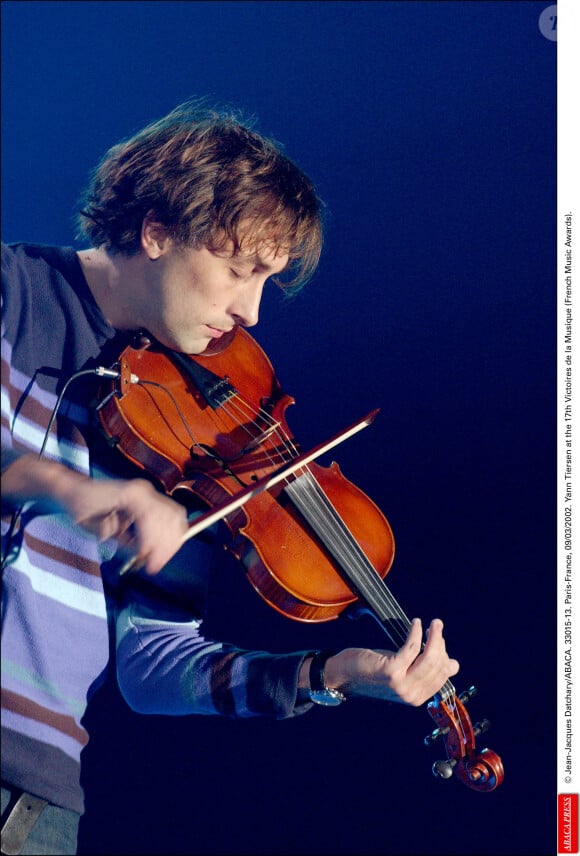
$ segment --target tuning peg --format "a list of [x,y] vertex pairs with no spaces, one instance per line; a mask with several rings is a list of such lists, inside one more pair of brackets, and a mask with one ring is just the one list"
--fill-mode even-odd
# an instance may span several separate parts
[[471,686],[469,689],[464,691],[458,696],[461,702],[465,704],[466,703],[477,694],[477,689],[475,686]]
[[474,735],[477,736],[488,731],[491,726],[489,719],[484,719],[474,725]]
[[450,760],[439,760],[432,765],[432,771],[434,776],[444,779],[449,779],[453,773],[453,768],[457,762],[454,758]]
[[424,738],[424,743],[426,746],[430,746],[434,744],[439,738],[443,737],[449,733],[451,727],[447,726],[442,728],[437,728]]

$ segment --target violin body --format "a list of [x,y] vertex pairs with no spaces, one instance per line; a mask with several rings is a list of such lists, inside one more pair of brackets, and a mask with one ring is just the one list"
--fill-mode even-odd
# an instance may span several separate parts
[[[247,332],[240,329],[226,351],[208,356],[195,356],[187,358],[225,380],[235,393],[215,410],[175,364],[170,355],[154,346],[125,348],[119,359],[121,375],[116,394],[108,396],[98,410],[107,435],[130,460],[156,477],[165,491],[179,499],[180,492],[190,492],[211,507],[280,467],[297,447],[285,423],[285,410],[295,400],[283,394],[267,358]],[[269,605],[289,618],[307,622],[322,622],[337,618],[357,597],[341,576],[336,562],[287,495],[282,484],[249,500],[243,508],[224,519],[232,538],[225,545],[244,565],[249,581]],[[394,559],[394,536],[385,515],[361,490],[343,476],[336,462],[326,469],[314,463],[308,467],[342,519],[351,520],[352,534],[367,554],[377,574],[384,578]],[[147,383],[130,383],[131,376],[146,379]],[[271,425],[283,425],[283,431],[271,430]],[[245,401],[242,415],[238,399]]]
[[[187,504],[187,496],[194,496],[209,508],[219,507],[281,470],[294,459],[300,463],[299,447],[286,422],[286,410],[295,400],[283,392],[265,353],[245,330],[239,328],[201,355],[182,355],[163,348],[144,334],[135,334],[115,363],[117,378],[103,389],[97,409],[103,430],[112,445],[157,482],[162,490]],[[338,618],[353,603],[371,613],[398,648],[403,643],[412,624],[383,582],[393,563],[396,546],[390,524],[379,508],[332,463],[328,468],[312,463],[295,468],[272,488],[251,492],[251,498],[223,517],[229,535],[224,546],[243,562],[250,584],[271,607],[291,619],[306,622],[323,622]],[[472,727],[465,705],[475,690],[459,695],[448,681],[427,708],[437,728],[424,742],[444,739],[448,760],[434,765],[433,772],[445,779],[453,774],[469,787],[480,792],[494,790],[503,780],[503,764],[494,751],[476,749],[475,738],[487,728],[487,721]]]
[[[288,617],[301,621],[320,622],[336,618],[358,599],[342,576],[340,566],[322,543],[303,516],[285,496],[271,497],[268,491],[251,500],[247,512],[249,519],[239,532],[255,546],[249,550],[243,546],[238,556],[244,563],[249,580],[260,595],[275,609]],[[351,533],[364,550],[378,576],[383,579],[391,567],[394,556],[394,540],[389,523],[376,506],[351,482],[345,479],[336,463],[325,469],[314,463],[308,467],[343,519],[352,519]],[[365,515],[350,516],[349,511],[364,504]],[[285,533],[278,539],[265,537],[273,530]],[[297,579],[296,567],[302,568]]]

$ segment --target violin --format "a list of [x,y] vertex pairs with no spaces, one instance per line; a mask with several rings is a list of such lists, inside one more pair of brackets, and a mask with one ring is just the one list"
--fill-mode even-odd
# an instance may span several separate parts
[[[128,459],[155,480],[163,491],[181,501],[192,495],[209,509],[190,528],[187,538],[217,519],[223,519],[227,536],[225,547],[243,564],[250,584],[266,602],[285,617],[302,622],[323,622],[338,618],[347,608],[357,608],[373,616],[398,649],[405,639],[412,624],[384,582],[395,557],[395,539],[389,522],[375,503],[341,473],[337,462],[322,468],[313,458],[373,420],[377,411],[309,455],[302,453],[286,422],[286,410],[295,400],[282,390],[268,357],[246,330],[237,328],[199,356],[170,351],[141,331],[131,337],[102,384],[96,409],[105,437]],[[476,738],[490,726],[487,720],[472,726],[466,707],[476,688],[458,694],[448,680],[426,707],[436,727],[424,741],[428,745],[443,739],[447,758],[433,764],[433,773],[444,779],[454,775],[469,788],[486,793],[501,785],[504,775],[502,760],[492,749],[476,749]]]

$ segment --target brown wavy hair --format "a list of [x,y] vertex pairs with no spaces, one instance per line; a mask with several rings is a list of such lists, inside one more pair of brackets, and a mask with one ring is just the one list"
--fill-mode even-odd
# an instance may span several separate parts
[[142,222],[151,211],[155,220],[163,224],[174,241],[185,246],[219,249],[230,239],[236,253],[242,248],[256,249],[263,242],[289,253],[290,261],[281,286],[295,290],[310,279],[319,261],[323,234],[322,217],[323,205],[311,181],[298,166],[283,153],[280,144],[254,131],[251,120],[242,121],[235,111],[205,107],[203,102],[191,100],[177,107],[164,117],[109,150],[95,169],[82,199],[78,221],[79,235],[88,237],[94,247],[105,247],[108,252],[133,255],[139,252]]

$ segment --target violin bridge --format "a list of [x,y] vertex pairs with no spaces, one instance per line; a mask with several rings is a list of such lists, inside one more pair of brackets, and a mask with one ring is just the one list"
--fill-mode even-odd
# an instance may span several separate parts
[[269,427],[269,428],[253,439],[241,450],[240,455],[242,456],[254,450],[267,440],[272,434],[276,432],[281,425],[281,422],[277,421]]

